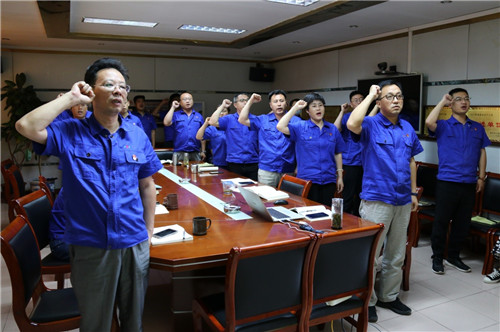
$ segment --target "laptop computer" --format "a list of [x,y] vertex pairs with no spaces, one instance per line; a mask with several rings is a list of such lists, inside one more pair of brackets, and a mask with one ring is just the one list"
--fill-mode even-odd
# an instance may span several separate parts
[[252,211],[269,221],[278,221],[300,219],[305,218],[301,215],[281,206],[273,207],[266,207],[258,195],[238,185],[240,192],[248,205],[251,207]]

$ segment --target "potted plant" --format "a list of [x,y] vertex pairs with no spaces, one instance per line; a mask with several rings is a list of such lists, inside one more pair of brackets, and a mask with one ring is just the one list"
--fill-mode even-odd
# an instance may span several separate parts
[[31,159],[31,141],[18,133],[15,127],[15,123],[24,115],[42,104],[41,100],[37,96],[32,85],[25,86],[26,80],[26,76],[24,73],[16,74],[15,81],[5,80],[5,84],[2,88],[1,100],[6,99],[5,109],[8,110],[9,120],[2,124],[1,138],[4,139],[7,144],[12,161],[21,169],[25,161]]

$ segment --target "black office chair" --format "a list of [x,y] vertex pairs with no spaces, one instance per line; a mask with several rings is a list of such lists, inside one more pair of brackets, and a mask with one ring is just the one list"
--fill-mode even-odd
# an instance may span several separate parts
[[[79,328],[80,320],[80,315],[76,298],[72,288],[67,288],[59,290],[50,290],[45,287],[41,275],[41,263],[40,252],[32,229],[23,216],[17,216],[1,233],[1,252],[9,272],[12,288],[12,305],[13,315],[20,331],[44,331],[48,332],[65,331]],[[27,315],[27,307],[32,299],[34,308]]]
[[[18,215],[23,215],[33,228],[40,250],[49,245],[50,240],[49,235],[49,226],[53,203],[49,192],[42,188],[29,194],[14,200],[13,203],[15,210]],[[64,288],[64,274],[71,271],[69,261],[63,261],[57,258],[51,253],[42,259],[42,274],[54,274],[58,289]]]
[[311,181],[302,179],[285,174],[284,174],[280,180],[277,189],[281,190],[303,197],[307,197],[312,183]]
[[160,160],[173,160],[173,149],[155,149],[155,151],[157,155]]
[[[384,227],[383,223],[359,232],[343,231],[320,234],[314,249],[309,278],[309,288],[308,319],[305,323],[304,329],[309,332],[309,327],[345,317],[347,321],[354,325],[357,331],[366,331],[368,323],[368,306],[373,285],[374,263],[377,243]],[[333,306],[328,306],[325,302],[339,299],[348,296],[352,297]],[[357,320],[349,316],[358,314]]]
[[193,318],[195,331],[201,331],[203,319],[213,331],[265,331],[278,329],[282,331],[299,331],[305,319],[305,306],[307,302],[307,273],[315,239],[311,237],[272,244],[266,244],[242,248],[232,248],[226,270],[225,292],[193,300]]

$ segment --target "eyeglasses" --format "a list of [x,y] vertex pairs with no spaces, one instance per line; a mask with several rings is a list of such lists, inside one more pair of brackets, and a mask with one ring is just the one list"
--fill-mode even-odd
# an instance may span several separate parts
[[183,101],[191,101],[194,99],[192,98],[186,97],[181,99]]
[[350,100],[352,101],[350,102],[358,102],[359,103],[363,101],[365,99],[363,98],[354,98]]
[[240,103],[248,102],[248,99],[238,99],[237,102],[242,102]]
[[388,94],[378,99],[380,100],[384,98],[385,98],[389,101],[391,102],[395,99],[393,98],[397,98],[397,100],[403,100],[404,98],[405,97],[401,94],[394,95],[392,94]]
[[109,91],[114,91],[117,87],[122,93],[124,92],[129,93],[130,91],[130,86],[128,85],[120,84],[116,84],[108,82],[100,85],[99,86]]
[[466,102],[470,102],[470,97],[463,97],[465,98],[459,97],[457,97],[452,100],[455,102],[460,102],[464,101]]

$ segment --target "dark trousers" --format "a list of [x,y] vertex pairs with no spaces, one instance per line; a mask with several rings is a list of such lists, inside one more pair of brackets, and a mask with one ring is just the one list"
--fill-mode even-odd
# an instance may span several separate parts
[[362,188],[362,184],[363,170],[362,166],[355,166],[343,165],[344,172],[343,179],[344,184],[344,188],[342,194],[344,206],[344,212],[358,216],[359,216],[360,194]]
[[232,172],[249,178],[255,181],[258,181],[258,163],[234,163],[228,162],[227,169]]
[[317,184],[313,183],[311,186],[308,196],[308,199],[312,200],[321,204],[331,207],[332,201],[334,197],[336,190],[336,183],[321,184]]
[[437,180],[436,191],[436,210],[431,237],[432,248],[434,257],[443,258],[445,247],[448,228],[450,220],[452,220],[448,243],[448,258],[458,258],[465,239],[468,233],[475,201],[475,192],[476,184],[468,184],[444,181]]

